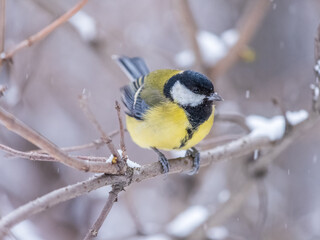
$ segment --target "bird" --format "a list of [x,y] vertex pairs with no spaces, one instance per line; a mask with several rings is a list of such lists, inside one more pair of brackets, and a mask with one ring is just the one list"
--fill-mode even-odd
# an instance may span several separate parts
[[204,75],[198,72],[190,70],[161,69],[150,72],[144,60],[139,57],[131,57],[115,55],[112,57],[131,81],[131,82],[120,89],[122,96],[122,101],[125,107],[127,129],[133,141],[140,147],[154,150],[157,154],[164,173],[170,172],[170,166],[168,160],[160,150],[187,150],[185,155],[193,157],[193,167],[189,174],[192,175],[198,172],[200,165],[200,153],[194,146],[200,142],[210,132],[214,119],[215,102],[223,100],[221,96],[214,91],[213,83]]

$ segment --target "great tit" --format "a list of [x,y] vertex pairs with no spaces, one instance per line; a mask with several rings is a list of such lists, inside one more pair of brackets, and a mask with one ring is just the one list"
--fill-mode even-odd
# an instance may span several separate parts
[[193,169],[190,174],[197,173],[200,165],[200,153],[193,147],[202,140],[209,132],[212,126],[214,118],[214,107],[213,102],[223,100],[214,90],[212,82],[204,75],[194,71],[188,70],[179,70],[163,69],[150,72],[143,59],[138,57],[131,58],[122,56],[113,56],[113,57],[132,82],[128,85],[121,88],[122,96],[122,100],[126,108],[126,122],[128,131],[133,141],[142,148],[151,148],[157,153],[161,164],[165,173],[169,172],[170,167],[167,158],[158,150],[187,150],[187,155],[193,157],[194,161]]

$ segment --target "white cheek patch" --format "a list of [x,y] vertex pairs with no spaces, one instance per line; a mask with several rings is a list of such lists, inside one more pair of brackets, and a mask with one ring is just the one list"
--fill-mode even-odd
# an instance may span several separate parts
[[196,94],[190,90],[178,81],[172,86],[171,91],[170,90],[171,95],[175,102],[179,103],[181,105],[186,106],[190,106],[194,107],[197,106],[202,103],[205,97],[205,95]]

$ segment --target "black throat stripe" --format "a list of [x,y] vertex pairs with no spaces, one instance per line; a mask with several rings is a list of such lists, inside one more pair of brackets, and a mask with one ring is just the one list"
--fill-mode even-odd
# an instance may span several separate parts
[[185,146],[190,139],[191,139],[193,135],[196,130],[196,129],[191,128],[187,128],[186,131],[187,131],[187,135],[181,140],[180,145],[177,149],[179,149]]

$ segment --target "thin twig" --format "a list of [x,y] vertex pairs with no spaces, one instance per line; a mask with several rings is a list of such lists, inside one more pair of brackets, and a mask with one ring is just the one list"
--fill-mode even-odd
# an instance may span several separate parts
[[[36,151],[34,152],[31,151],[27,152],[21,151],[14,149],[2,144],[0,144],[0,150],[1,150],[6,153],[5,157],[12,158],[23,158],[34,161],[48,161],[59,162],[58,160],[51,156],[46,153],[41,153]],[[105,157],[88,156],[78,155],[74,155],[76,156],[71,156],[72,158],[76,158],[80,160],[92,162],[96,162],[105,163],[109,159]],[[111,165],[108,167],[112,168],[113,166],[113,171],[116,172],[118,168],[117,169],[115,165]]]
[[140,221],[138,212],[133,203],[134,203],[130,189],[128,189],[127,191],[126,189],[126,194],[124,196],[125,204],[128,211],[129,216],[130,215],[133,222],[135,226],[136,234],[139,235],[144,235],[146,234],[143,223]]
[[101,227],[104,222],[110,211],[113,206],[114,202],[117,201],[118,195],[124,188],[125,184],[118,183],[114,185],[113,185],[108,197],[107,201],[98,218],[91,228],[89,230],[87,234],[84,239],[85,240],[87,240],[97,237],[99,231]]
[[312,101],[312,108],[314,112],[320,113],[320,26],[319,24],[317,31],[317,36],[316,36],[314,45],[315,51],[315,64],[314,68],[315,78],[315,83],[311,85],[312,92],[313,96]]
[[4,110],[5,109],[0,108],[0,123],[8,129],[34,144],[45,151],[60,162],[64,164],[82,171],[99,172],[107,173],[111,174],[115,174],[119,173],[118,171],[114,172],[114,168],[111,163],[89,162],[83,161],[69,157],[67,154],[62,151],[54,144],[31,128],[26,125],[11,114]]
[[7,88],[8,87],[4,85],[0,85],[0,98],[3,97],[5,92],[6,92]]
[[185,31],[191,45],[191,47],[195,56],[195,67],[196,67],[203,73],[209,76],[205,65],[197,39],[198,32],[198,28],[196,23],[189,5],[189,2],[186,0],[180,0],[177,5],[177,10],[178,8],[181,16],[181,17],[183,29]]
[[239,38],[236,44],[232,46],[227,55],[217,63],[214,67],[210,69],[210,78],[214,79],[222,75],[235,63],[238,58],[240,54],[250,41],[253,37],[258,28],[267,12],[271,1],[269,0],[259,0],[255,1],[249,1],[245,11],[239,22],[239,26],[238,28],[239,34]]
[[[104,143],[101,139],[101,138],[97,139],[92,141],[92,142],[84,144],[74,146],[66,147],[59,148],[63,151],[68,153],[83,150],[87,150],[93,148],[99,149]],[[109,133],[108,134],[109,137],[112,138],[118,134],[119,134],[119,130],[115,130]],[[29,152],[36,153],[43,153],[43,150],[39,149],[40,150],[33,150]],[[125,128],[124,131],[127,131]]]
[[121,116],[121,109],[120,105],[117,100],[115,104],[116,105],[115,107],[117,111],[118,120],[119,124],[120,132],[120,147],[122,151],[122,155],[125,162],[127,159],[126,147],[124,139],[124,129],[123,122]]
[[274,97],[272,100],[272,103],[280,108],[280,110],[285,122],[285,133],[287,133],[292,128],[292,124],[290,123],[286,113],[286,110],[283,103],[278,98]]
[[256,225],[257,225],[257,234],[256,239],[260,239],[262,238],[263,230],[265,226],[268,215],[268,192],[265,184],[262,179],[262,181],[257,182],[257,188],[259,201],[258,214],[259,212],[258,217]]
[[79,11],[88,1],[89,0],[83,0],[78,3],[72,8],[60,17],[50,24],[48,25],[37,33],[24,40],[15,46],[7,52],[6,52],[2,58],[0,58],[0,67],[3,60],[8,60],[12,58],[17,52],[26,47],[30,47],[30,46],[46,37],[46,36],[52,32],[58,27],[64,23]]
[[[112,139],[106,134],[99,123],[95,117],[88,104],[88,97],[84,91],[80,97],[79,96],[80,105],[83,111],[87,117],[93,124],[99,132],[101,136],[102,141],[106,144],[110,151],[113,156],[117,158],[116,159],[117,161],[121,161],[121,158],[113,143],[112,144]],[[121,170],[124,167],[120,167]]]
[[6,14],[5,5],[6,1],[4,0],[0,0],[0,52],[1,54],[4,50],[5,38],[5,32],[6,18]]

